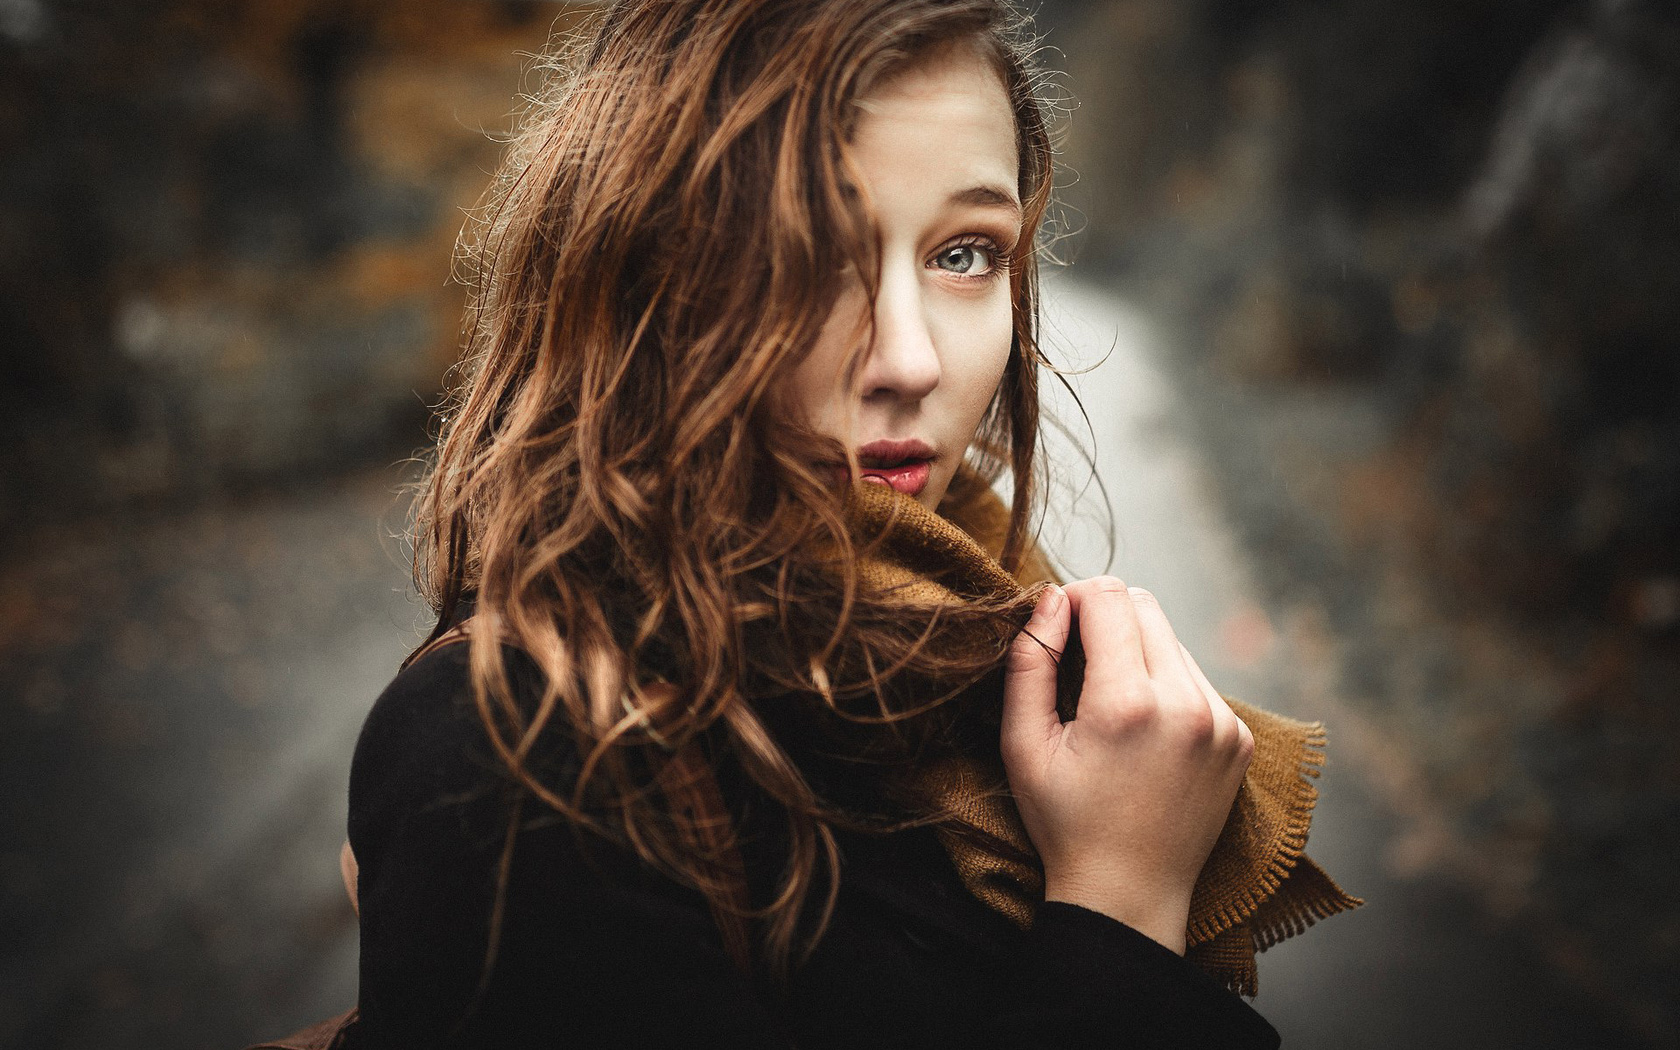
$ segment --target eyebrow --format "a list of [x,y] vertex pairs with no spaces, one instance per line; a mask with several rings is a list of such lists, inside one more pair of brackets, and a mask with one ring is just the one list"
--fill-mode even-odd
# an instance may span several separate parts
[[1019,201],[1013,192],[990,185],[979,185],[953,193],[949,199],[952,204],[987,207],[999,207],[1008,209],[1019,215],[1022,209]]

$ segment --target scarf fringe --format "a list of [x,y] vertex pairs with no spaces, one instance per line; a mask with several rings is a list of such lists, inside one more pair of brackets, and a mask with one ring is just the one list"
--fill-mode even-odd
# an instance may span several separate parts
[[[1191,947],[1212,941],[1227,929],[1246,923],[1284,886],[1304,852],[1310,830],[1311,814],[1319,796],[1313,781],[1321,776],[1328,736],[1322,723],[1301,723],[1289,721],[1299,732],[1296,766],[1298,776],[1286,801],[1287,822],[1263,868],[1251,884],[1236,891],[1236,896],[1222,901],[1209,912],[1195,915],[1187,931],[1187,944]],[[1272,944],[1289,934],[1275,935],[1269,923],[1265,931],[1256,931],[1256,938]],[[1235,702],[1240,716],[1252,708],[1240,702]]]

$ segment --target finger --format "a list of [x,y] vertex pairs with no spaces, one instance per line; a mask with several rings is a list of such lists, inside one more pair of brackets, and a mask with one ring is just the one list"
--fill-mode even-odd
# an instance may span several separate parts
[[1206,698],[1215,719],[1216,739],[1221,742],[1234,742],[1246,728],[1218,690],[1214,687],[1188,649],[1180,644],[1181,655],[1198,687]]
[[1002,716],[1002,735],[1005,742],[1044,739],[1061,724],[1056,711],[1058,662],[1066,647],[1071,631],[1071,606],[1067,594],[1054,584],[1045,587],[1026,626],[1014,640],[1007,660],[1005,698]]
[[1235,717],[1222,695],[1212,684],[1188,649],[1180,643],[1179,648],[1182,659],[1196,684],[1208,701],[1210,706],[1217,715],[1223,712]]
[[1182,659],[1198,686],[1209,699],[1210,704],[1217,700],[1223,702],[1222,696],[1211,683],[1194,658],[1193,654],[1180,642],[1179,648]]
[[1140,630],[1141,646],[1149,676],[1154,680],[1199,690],[1199,686],[1195,681],[1185,661],[1184,650],[1157,600],[1152,593],[1143,588],[1134,587],[1127,589],[1136,612]]
[[1070,584],[1067,589],[1072,614],[1077,620],[1086,660],[1086,682],[1121,687],[1122,694],[1139,681],[1146,685],[1148,672],[1141,646],[1140,630],[1134,605],[1123,582],[1113,577],[1102,576]]

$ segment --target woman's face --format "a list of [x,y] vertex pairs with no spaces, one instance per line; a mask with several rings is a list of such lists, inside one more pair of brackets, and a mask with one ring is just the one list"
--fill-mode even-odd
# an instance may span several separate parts
[[791,376],[790,398],[814,428],[856,450],[866,481],[889,485],[936,509],[998,387],[1010,353],[1012,326],[1008,261],[1020,231],[1016,130],[1006,91],[989,62],[969,48],[952,47],[919,61],[859,101],[862,111],[852,144],[880,232],[880,285],[874,312],[874,335],[848,388],[843,365],[856,340],[868,339],[866,290],[855,271],[843,275],[844,286],[813,350]]

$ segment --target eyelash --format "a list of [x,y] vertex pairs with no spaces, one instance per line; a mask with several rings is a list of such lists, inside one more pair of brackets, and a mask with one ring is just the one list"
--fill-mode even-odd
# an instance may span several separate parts
[[[1005,276],[1010,272],[1011,254],[990,237],[982,235],[966,235],[941,246],[930,258],[930,266],[951,278],[966,283],[988,283]],[[984,273],[975,275],[958,273],[937,266],[937,260],[953,250],[965,247],[979,248],[990,257],[991,265]]]

